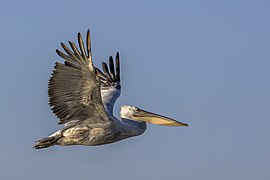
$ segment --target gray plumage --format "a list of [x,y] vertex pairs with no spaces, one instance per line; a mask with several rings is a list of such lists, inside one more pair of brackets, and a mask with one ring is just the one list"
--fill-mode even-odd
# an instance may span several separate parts
[[116,68],[114,65],[113,58],[109,57],[109,69],[105,62],[102,63],[103,71],[93,66],[90,38],[90,32],[88,29],[86,40],[86,50],[80,33],[78,33],[78,40],[79,50],[73,42],[69,42],[71,49],[61,42],[61,45],[65,52],[56,49],[57,54],[66,61],[63,63],[56,62],[54,69],[48,84],[48,91],[49,103],[53,112],[59,120],[59,124],[64,124],[63,128],[49,136],[37,141],[33,148],[39,149],[55,145],[81,145],[92,146],[112,143],[130,137],[142,134],[146,129],[146,122],[163,125],[174,126],[187,126],[187,124],[181,123],[172,119],[145,111],[133,106],[122,106],[121,111],[121,120],[117,119],[113,114],[113,106],[116,100],[120,95],[121,91],[120,78],[120,63],[119,54],[117,51],[115,62]]

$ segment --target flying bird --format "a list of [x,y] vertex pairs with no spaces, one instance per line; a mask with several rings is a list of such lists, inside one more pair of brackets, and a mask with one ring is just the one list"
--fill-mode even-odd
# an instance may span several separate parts
[[64,49],[65,53],[57,49],[56,51],[59,56],[64,59],[64,64],[57,62],[56,63],[48,84],[48,90],[49,104],[53,112],[59,120],[59,124],[64,124],[63,128],[49,136],[41,139],[35,143],[34,148],[38,149],[45,148],[55,145],[67,146],[70,145],[78,145],[93,146],[111,143],[127,138],[140,135],[147,129],[146,123],[156,124],[166,126],[187,126],[189,125],[167,117],[146,111],[134,106],[121,106],[120,115],[121,119],[116,118],[113,113],[113,107],[115,102],[120,95],[121,91],[120,78],[120,61],[118,52],[116,53],[115,64],[112,57],[109,57],[109,66],[103,62],[102,65],[103,72],[93,65],[90,40],[90,32],[88,29],[86,39],[86,50],[80,33],[78,33],[78,39],[79,49],[74,43],[69,41],[70,49],[65,44],[61,43],[62,48]]

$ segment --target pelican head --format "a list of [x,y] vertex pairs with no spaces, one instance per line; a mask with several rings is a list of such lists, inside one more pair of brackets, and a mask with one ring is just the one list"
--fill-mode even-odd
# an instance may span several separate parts
[[188,124],[183,123],[167,117],[153,113],[146,111],[134,106],[121,106],[121,109],[120,114],[122,118],[135,120],[136,121],[142,121],[154,124],[166,126],[188,126]]

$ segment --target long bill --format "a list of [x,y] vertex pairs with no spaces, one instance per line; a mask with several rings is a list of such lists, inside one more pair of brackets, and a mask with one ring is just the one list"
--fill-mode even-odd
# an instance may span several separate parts
[[142,121],[154,124],[166,126],[188,126],[188,124],[180,122],[170,118],[160,115],[146,111],[140,109],[140,111],[135,113],[132,118],[138,121]]

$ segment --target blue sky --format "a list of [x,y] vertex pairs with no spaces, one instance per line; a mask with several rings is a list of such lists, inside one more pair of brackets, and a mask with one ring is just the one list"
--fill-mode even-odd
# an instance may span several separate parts
[[[144,179],[184,179],[188,180],[269,179],[270,155],[269,131],[270,121],[270,86],[269,82],[270,72],[270,20],[270,2],[261,0],[253,1],[235,0],[219,1],[215,0],[197,1],[89,1],[11,1],[1,2],[0,13],[1,26],[0,31],[1,66],[0,77],[1,86],[0,100],[1,118],[0,179],[45,179],[108,179],[112,180],[127,179],[131,180]],[[85,147],[81,146],[61,147],[57,146],[42,150],[36,150],[31,148],[35,141],[59,129],[56,117],[52,114],[48,105],[47,92],[47,83],[55,62],[61,60],[54,51],[60,47],[60,42],[75,41],[77,32],[81,32],[85,36],[87,29],[91,29],[94,64],[100,67],[102,61],[107,61],[108,57],[119,51],[121,59],[122,94],[115,107],[115,113],[119,114],[119,106],[123,104],[133,105],[180,120],[189,124],[189,128],[179,127],[166,127],[150,125],[143,135],[116,143],[97,147]]]

